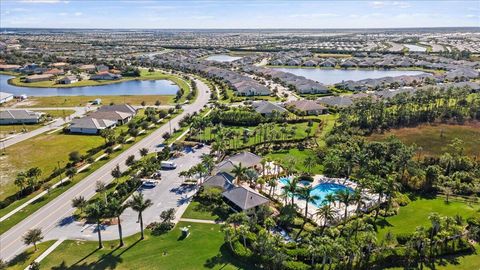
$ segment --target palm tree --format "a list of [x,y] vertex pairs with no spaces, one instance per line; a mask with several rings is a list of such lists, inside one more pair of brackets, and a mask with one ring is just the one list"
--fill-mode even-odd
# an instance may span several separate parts
[[83,213],[83,210],[87,203],[84,197],[82,196],[77,196],[79,197],[74,197],[72,200],[72,207],[74,207],[80,209],[81,213]]
[[297,240],[303,230],[308,220],[308,207],[310,202],[314,202],[320,199],[321,198],[317,195],[312,194],[313,189],[311,185],[309,185],[299,189],[297,193],[298,193],[299,198],[305,200],[306,205],[305,206],[304,221],[300,229],[295,238]]
[[97,224],[97,228],[96,226],[98,237],[99,245],[99,249],[103,248],[102,240],[101,235],[101,226],[100,228],[102,218],[105,217],[105,206],[100,202],[96,202],[94,203],[89,205],[86,209],[86,213],[88,217],[95,220]]
[[124,245],[122,234],[122,228],[120,216],[126,208],[126,206],[122,204],[119,200],[114,198],[109,201],[107,207],[108,212],[111,217],[115,217],[117,218],[118,228],[119,238],[120,242],[119,245],[122,246]]
[[134,211],[138,212],[138,218],[140,223],[141,235],[141,239],[144,239],[143,223],[143,219],[142,212],[154,204],[152,202],[149,198],[145,200],[143,195],[142,193],[138,193],[133,195],[131,200],[127,203],[128,207],[131,207]]
[[335,194],[339,202],[343,203],[345,205],[344,216],[344,222],[346,221],[348,213],[348,207],[349,205],[353,200],[354,199],[351,192],[347,189],[344,189],[337,191]]
[[316,164],[317,162],[315,158],[311,156],[309,156],[304,160],[303,164],[305,168],[307,173],[310,174],[311,174],[312,170]]
[[329,204],[324,204],[317,210],[316,214],[319,218],[323,219],[322,232],[322,234],[327,225],[329,221],[333,220],[335,217],[336,212],[337,212],[335,208],[334,208]]
[[297,193],[298,189],[298,178],[295,178],[287,180],[287,183],[282,188],[285,192],[287,194],[291,197],[291,205],[294,205],[294,198]]
[[38,250],[37,247],[36,243],[41,241],[43,238],[41,229],[37,228],[33,229],[31,229],[24,234],[23,239],[24,244],[28,245],[33,244],[34,246],[34,250],[36,251]]
[[237,184],[245,177],[245,172],[246,174],[247,169],[245,166],[244,168],[240,162],[238,165],[234,165],[233,170],[232,168],[232,173],[233,173],[236,180]]
[[210,172],[214,165],[214,160],[212,155],[206,154],[202,154],[201,159],[202,163],[204,164],[208,171],[209,172]]
[[323,202],[324,203],[331,204],[332,202],[335,207],[336,205],[336,197],[334,193],[329,193],[325,195]]

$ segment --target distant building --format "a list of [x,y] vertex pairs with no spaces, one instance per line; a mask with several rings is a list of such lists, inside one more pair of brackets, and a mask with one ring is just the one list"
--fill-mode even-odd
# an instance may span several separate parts
[[22,67],[19,65],[13,65],[5,64],[1,64],[0,67],[0,71],[17,71]]
[[45,81],[49,81],[50,79],[54,77],[54,75],[52,74],[38,74],[34,75],[31,75],[26,77],[25,81],[28,83],[37,82]]
[[13,100],[14,96],[13,94],[4,92],[0,92],[0,104],[5,103],[11,100]]
[[3,111],[0,111],[0,124],[35,124],[40,122],[41,117],[43,114],[39,112],[36,112],[28,110],[7,110]]
[[65,73],[62,69],[54,68],[49,70],[48,70],[43,73],[44,74],[50,74],[58,76],[59,75],[63,75]]
[[72,75],[68,76],[66,76],[58,80],[58,83],[61,84],[70,84],[78,82],[78,78],[76,76]]
[[79,66],[79,68],[82,72],[83,71],[87,72],[92,73],[96,71],[96,66],[92,64],[85,64],[87,65],[83,65]]
[[116,80],[122,78],[122,76],[117,74],[110,73],[107,71],[103,71],[105,72],[100,72],[96,74],[91,76],[90,79],[93,80]]

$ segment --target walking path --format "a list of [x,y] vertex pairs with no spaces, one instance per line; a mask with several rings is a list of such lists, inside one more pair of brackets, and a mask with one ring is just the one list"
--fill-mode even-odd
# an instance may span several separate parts
[[[62,243],[65,241],[65,238],[62,238],[58,240],[44,252],[38,257],[34,260],[35,262],[39,263],[51,253]],[[30,269],[30,265],[26,267],[25,270],[29,270]]]
[[218,222],[214,220],[210,220],[196,219],[184,218],[180,218],[180,221],[196,223],[213,224],[224,224],[224,222]]

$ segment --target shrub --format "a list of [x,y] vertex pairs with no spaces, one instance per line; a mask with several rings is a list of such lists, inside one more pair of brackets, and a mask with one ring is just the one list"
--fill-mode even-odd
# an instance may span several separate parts
[[284,269],[289,270],[306,270],[310,269],[310,266],[302,262],[298,261],[284,261],[283,264]]
[[243,246],[244,245],[237,241],[236,240],[233,244],[233,251],[236,256],[243,258],[247,258],[251,256],[252,255],[252,251],[249,249]]
[[401,233],[396,235],[397,242],[402,245],[404,245],[411,239],[412,235],[408,233]]

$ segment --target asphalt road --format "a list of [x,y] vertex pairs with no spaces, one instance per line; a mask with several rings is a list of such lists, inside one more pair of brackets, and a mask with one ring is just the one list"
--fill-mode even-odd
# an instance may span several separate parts
[[[40,228],[45,235],[60,224],[73,213],[75,209],[71,207],[71,199],[77,196],[83,196],[87,199],[91,198],[95,193],[95,184],[98,180],[107,183],[112,182],[111,171],[118,163],[122,171],[126,169],[125,162],[128,156],[133,155],[139,157],[139,150],[144,147],[153,152],[164,140],[161,135],[170,131],[169,123],[167,123],[119,155],[78,183],[49,203],[44,206],[28,217],[0,236],[0,258],[7,260],[11,259],[26,248],[22,241],[22,237],[29,229],[36,228]],[[184,112],[170,121],[172,129],[177,128],[180,120],[188,113],[192,113],[198,111],[207,104],[210,96],[210,91],[207,85],[198,80],[195,80],[198,88],[198,96],[194,103],[183,106]]]

